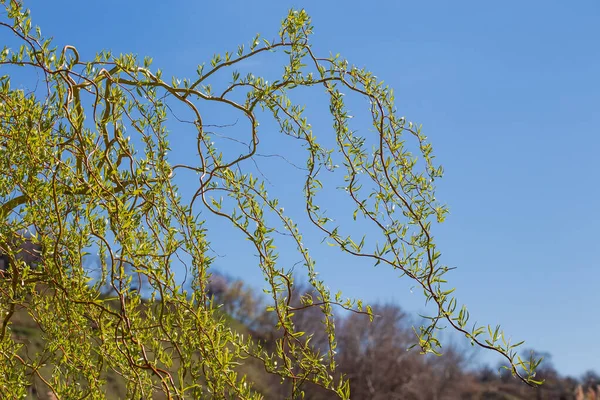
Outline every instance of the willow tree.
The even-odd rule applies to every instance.
[[[435,334],[445,325],[462,333],[473,344],[503,355],[515,376],[533,386],[536,360],[521,360],[500,330],[471,325],[468,311],[452,297],[443,275],[450,269],[441,263],[432,235],[432,224],[442,222],[448,210],[435,199],[434,184],[443,172],[433,161],[432,148],[420,128],[397,115],[392,91],[372,74],[339,57],[319,58],[308,43],[313,29],[307,12],[291,10],[282,22],[278,38],[270,42],[257,36],[249,43],[199,66],[193,79],[164,79],[160,70],[151,68],[151,59],[102,51],[92,60],[83,60],[74,46],[53,43],[42,36],[19,1],[4,1],[7,13],[2,17],[3,36],[19,42],[20,47],[3,48],[0,59],[4,72],[0,79],[0,246],[13,265],[0,282],[0,391],[13,399],[23,397],[32,378],[38,379],[58,398],[103,398],[103,374],[109,369],[126,380],[129,396],[148,398],[161,392],[170,398],[260,398],[236,366],[250,358],[260,361],[267,372],[278,375],[290,386],[290,398],[300,397],[305,384],[317,384],[347,399],[351,389],[345,379],[336,375],[334,309],[339,308],[372,315],[370,307],[332,295],[317,275],[317,263],[305,246],[298,226],[264,187],[266,177],[248,172],[260,146],[259,118],[272,118],[280,134],[298,139],[305,157],[302,212],[327,241],[341,251],[396,270],[420,288],[436,310],[415,333],[415,345],[424,353],[438,353],[442,348]],[[279,334],[274,352],[231,329],[208,297],[206,288],[213,254],[201,212],[221,219],[250,240],[268,286],[269,309]],[[277,229],[285,228],[304,264],[305,274],[316,295],[303,297],[301,308],[320,308],[329,349],[322,353],[310,345],[310,333],[298,332],[291,316],[299,309],[289,304],[294,283],[291,268],[278,264]],[[230,108],[247,120],[248,152],[231,155],[213,143],[201,110],[211,102]],[[355,206],[348,217],[370,224],[380,234],[367,244],[353,232],[343,232],[319,205],[318,193],[340,190]],[[169,108],[184,108],[193,115],[195,162],[183,165],[169,159]],[[329,113],[333,122],[329,148],[314,134],[302,108],[288,97],[296,88],[322,92],[329,98]],[[32,355],[11,331],[11,317],[23,308],[44,333],[44,349]],[[271,82],[252,74],[240,76],[235,66],[262,53],[262,57],[286,57],[281,77]],[[365,112],[372,124],[370,133],[360,136],[352,129],[344,94],[366,99]],[[42,260],[35,268],[16,257],[15,233],[31,231],[30,240],[42,248]],[[192,196],[180,196],[174,177],[183,170],[197,174],[197,185]],[[92,280],[83,260],[89,249],[98,249],[102,266],[100,278]],[[40,81],[38,87],[11,88],[16,66],[21,80],[30,70]],[[336,169],[344,175],[344,187],[338,188],[321,184],[322,172]],[[190,290],[182,290],[173,270],[176,264],[194,278]],[[148,282],[145,295],[133,289],[132,273]],[[100,297],[100,284],[111,286],[114,297]],[[224,87],[217,90],[210,87],[215,81]]]

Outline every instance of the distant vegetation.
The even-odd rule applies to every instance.
[[[600,399],[600,376],[591,371],[578,378],[561,376],[549,361],[549,354],[543,354],[546,359],[538,370],[539,378],[546,380],[543,386],[533,388],[523,385],[513,379],[510,373],[499,365],[478,367],[477,358],[470,347],[448,347],[442,356],[422,356],[415,350],[407,351],[414,338],[411,327],[416,322],[397,305],[386,304],[374,306],[375,319],[371,324],[367,316],[356,314],[338,316],[338,358],[340,366],[336,373],[345,375],[350,381],[352,399],[392,399],[423,400],[479,399],[514,400],[520,399],[593,400]],[[247,287],[241,281],[214,274],[208,287],[211,294],[211,301],[218,305],[218,314],[238,333],[251,336],[272,351],[281,332],[273,328],[273,316],[264,310],[264,297]],[[267,399],[283,399],[289,391],[289,383],[265,371],[263,364],[250,358],[237,368],[239,372],[247,375],[254,383],[255,390]],[[44,347],[44,333],[28,316],[26,310],[19,310],[13,318],[13,338],[24,345],[20,356],[42,351]],[[317,351],[326,352],[328,339],[323,335],[320,313],[311,307],[296,312],[294,319],[300,330],[314,334],[311,344]],[[103,376],[105,383],[102,388],[108,399],[127,399],[125,379],[109,369]],[[337,397],[328,391],[307,382],[302,386],[307,399],[332,399]],[[40,379],[33,376],[33,384],[28,388],[29,398],[53,400],[52,392],[47,392]],[[294,304],[300,304],[300,296],[312,295],[307,286],[295,293]],[[48,364],[39,373],[48,380],[54,367]],[[151,309],[159,305],[144,301],[140,306],[140,310]],[[169,368],[173,374],[180,365],[175,357],[174,364]],[[110,293],[103,295],[109,304]],[[167,397],[156,395],[152,399],[162,399]]]

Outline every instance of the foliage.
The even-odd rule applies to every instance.
[[[339,364],[335,375],[345,377],[350,383],[353,398],[389,399],[396,398],[419,400],[488,399],[595,399],[597,391],[597,375],[590,371],[579,379],[560,377],[546,359],[536,373],[545,380],[543,387],[531,388],[510,377],[506,370],[486,366],[478,367],[476,353],[467,346],[446,345],[442,356],[420,356],[416,349],[406,352],[406,346],[412,341],[411,318],[396,305],[374,305],[373,309],[377,316],[371,324],[367,316],[349,312],[336,319],[337,357]],[[213,274],[208,285],[216,301],[231,301],[219,309],[227,318],[227,324],[238,332],[261,341],[266,349],[274,350],[280,336],[264,308],[260,304],[261,294],[251,290],[239,281]],[[247,359],[238,369],[239,373],[246,375],[253,384],[253,389],[266,399],[282,399],[288,394],[291,386],[290,382],[280,382],[276,375],[268,374],[259,360]],[[30,354],[43,349],[45,345],[42,332],[25,310],[20,310],[11,318],[13,334],[16,340],[26,343]],[[318,308],[303,308],[294,315],[294,322],[301,331],[318,333],[310,340],[313,347],[327,349],[327,339],[319,327]],[[125,379],[108,369],[102,376],[107,400],[126,398]],[[339,398],[336,394],[314,385],[305,385],[305,397],[313,400]],[[47,387],[38,379],[33,378],[29,389],[32,396],[41,400],[50,400],[56,398],[43,390]],[[247,320],[240,310],[246,310],[258,317],[247,325],[236,318],[227,316],[227,312]],[[293,295],[293,305],[304,293],[300,284],[300,291]],[[175,363],[168,371],[175,373],[179,365]],[[153,398],[165,398],[159,392]],[[142,307],[153,307],[148,301]]]
[[[104,371],[111,370],[127,382],[127,398],[149,398],[160,392],[171,398],[260,398],[238,367],[250,359],[262,362],[266,371],[289,383],[289,398],[301,397],[306,384],[316,385],[347,399],[350,395],[348,380],[336,373],[334,306],[373,316],[371,307],[332,294],[317,276],[316,261],[311,257],[298,227],[266,190],[262,179],[244,170],[259,148],[259,118],[269,112],[283,134],[297,139],[306,149],[305,213],[329,242],[345,252],[398,270],[422,288],[426,299],[438,309],[415,334],[422,353],[438,353],[441,346],[435,335],[444,322],[465,335],[472,343],[504,355],[513,374],[532,385],[538,360],[521,360],[499,328],[469,327],[469,314],[445,286],[444,274],[450,269],[442,265],[432,237],[431,223],[443,221],[447,211],[434,197],[434,181],[442,175],[442,168],[434,165],[431,146],[419,127],[397,116],[393,92],[372,74],[338,57],[317,58],[308,42],[313,29],[306,11],[291,11],[284,20],[277,40],[271,42],[255,36],[249,47],[214,56],[208,68],[199,65],[195,79],[165,81],[160,70],[151,70],[151,59],[102,51],[92,60],[83,60],[74,46],[58,48],[35,27],[18,1],[3,1],[9,18],[0,25],[20,43],[19,49],[3,48],[0,65],[25,68],[43,76],[43,87],[28,92],[11,87],[11,74],[0,77],[0,199],[0,247],[14,265],[0,285],[2,319],[0,334],[0,376],[4,376],[0,391],[15,398],[24,396],[29,379],[36,375],[57,398],[103,398]],[[279,334],[272,350],[232,329],[206,292],[212,255],[202,212],[217,216],[244,234],[253,245],[268,287],[269,307]],[[335,170],[334,156],[343,160],[345,186],[341,188],[355,204],[354,220],[361,217],[380,231],[379,243],[372,248],[353,235],[342,232],[317,204],[317,194],[330,188],[319,180],[324,171]],[[213,144],[200,109],[213,102],[241,113],[248,122],[249,152],[235,157]],[[318,141],[302,111],[289,97],[290,91],[300,88],[322,88],[329,98],[336,146],[328,149]],[[173,107],[184,107],[195,117],[197,164],[175,164],[169,154],[168,112]],[[304,296],[300,307],[291,304],[294,281],[291,270],[279,265],[275,234],[279,225],[287,230],[303,260],[314,295]],[[377,146],[369,152],[366,139],[350,129],[343,91],[367,98]],[[233,69],[243,61],[260,55],[283,52],[289,57],[281,78],[271,82],[251,74],[243,76]],[[11,316],[23,308],[43,331],[45,347],[35,354],[27,353],[11,332]],[[294,312],[306,308],[319,308],[328,344],[323,352],[310,345],[309,337],[294,324]],[[25,229],[32,233],[31,241],[42,248],[42,264],[36,269],[18,259],[10,238]],[[196,173],[199,181],[194,195],[184,199],[178,192],[174,176],[187,170]],[[101,278],[93,282],[84,266],[84,256],[97,249],[101,262]],[[183,268],[193,278],[190,291],[183,290],[174,269]],[[229,70],[232,78],[223,90],[212,89],[212,83]],[[133,276],[148,283],[147,300],[136,287]],[[102,286],[112,286],[114,297],[99,297]]]

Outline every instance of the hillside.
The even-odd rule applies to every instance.
[[[350,379],[352,399],[412,399],[416,400],[443,399],[489,399],[506,400],[529,399],[599,399],[594,389],[600,382],[599,378],[593,371],[578,379],[560,376],[552,365],[544,365],[538,372],[546,382],[541,388],[533,389],[513,378],[506,371],[502,374],[497,368],[485,367],[474,370],[475,358],[469,355],[469,349],[448,348],[442,356],[422,356],[414,349],[406,351],[414,339],[411,330],[411,318],[396,305],[379,305],[373,308],[377,316],[371,324],[363,314],[337,314],[338,359],[339,365],[337,371]],[[265,311],[260,296],[240,282],[217,274],[212,279],[209,288],[217,311],[232,329],[245,336],[249,335],[266,348],[274,345],[274,340],[280,333],[274,330],[272,319]],[[22,344],[20,355],[25,361],[31,355],[44,351],[44,333],[29,315],[25,308],[18,308],[12,318],[10,327],[13,339]],[[238,372],[247,375],[250,381],[255,383],[254,389],[263,395],[265,399],[280,399],[288,392],[287,383],[266,372],[262,363],[247,357],[238,368]],[[327,340],[321,328],[320,313],[317,309],[309,308],[296,312],[295,323],[301,330],[312,334],[312,343],[315,348],[325,348]],[[126,399],[126,387],[117,370],[106,369],[103,374],[106,399]],[[30,376],[29,399],[54,399],[53,395],[44,390],[43,380],[52,378],[53,365],[46,365],[34,376]],[[306,384],[304,388],[307,399],[331,399],[332,394],[318,387]],[[162,366],[171,371],[178,370],[177,357],[172,364]],[[142,311],[158,305],[147,301],[139,306]],[[110,294],[104,294],[102,299],[111,304]],[[110,332],[106,332],[106,340],[111,340]]]

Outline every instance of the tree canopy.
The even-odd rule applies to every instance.
[[[152,58],[101,51],[92,60],[83,59],[76,48],[45,38],[18,1],[4,1],[7,13],[0,22],[4,34],[19,45],[4,48],[0,56],[0,247],[11,263],[0,284],[0,361],[1,390],[17,398],[25,396],[30,377],[36,375],[57,398],[102,398],[103,372],[111,369],[125,379],[129,396],[148,398],[159,392],[170,398],[258,398],[250,379],[237,370],[249,358],[263,363],[265,370],[290,384],[289,398],[299,398],[306,384],[314,384],[349,399],[351,389],[346,378],[337,376],[335,308],[374,316],[370,307],[357,300],[344,300],[340,293],[332,294],[318,275],[318,264],[304,244],[302,231],[280,204],[276,193],[267,193],[264,175],[251,172],[263,139],[258,121],[268,117],[277,124],[279,133],[297,140],[304,155],[303,213],[327,242],[341,251],[396,270],[415,283],[437,311],[415,330],[415,344],[422,353],[440,353],[442,345],[435,336],[444,325],[462,333],[472,344],[503,355],[513,375],[534,386],[537,359],[522,360],[499,327],[473,326],[467,308],[459,304],[444,278],[450,268],[443,264],[433,238],[432,226],[443,221],[448,209],[436,199],[434,183],[443,174],[420,127],[397,114],[393,91],[371,73],[336,55],[324,58],[314,54],[310,42],[313,27],[305,10],[291,10],[282,22],[278,37],[271,41],[258,37],[199,66],[193,79],[166,78],[151,65]],[[212,260],[210,233],[202,217],[208,213],[242,233],[251,242],[268,287],[268,310],[279,333],[273,350],[231,328],[208,289]],[[215,144],[202,109],[213,102],[238,113],[247,125],[245,154],[231,153]],[[315,135],[302,105],[292,102],[292,91],[302,88],[327,94],[332,125],[329,141]],[[347,220],[362,220],[378,230],[380,236],[367,239],[338,225],[318,202],[331,191],[341,192],[355,205]],[[178,134],[171,125],[173,108],[185,109],[196,132],[188,145],[196,149],[195,163],[181,164],[170,151],[169,136]],[[11,317],[23,308],[44,332],[45,348],[31,355],[11,334]],[[278,262],[281,232],[294,243],[312,291],[295,304],[292,294],[299,269]],[[240,75],[235,66],[256,56],[275,57],[286,56],[280,77],[272,82],[254,74]],[[318,309],[326,339],[325,351],[310,344],[313,332],[302,332],[294,322],[294,314]],[[344,95],[363,99],[372,130],[363,136],[353,130]],[[29,231],[29,240],[42,250],[37,266],[18,257],[18,232]],[[177,173],[196,176],[194,195],[182,197],[176,181]],[[100,276],[93,278],[83,262],[88,253],[98,252]],[[336,188],[322,182],[325,173],[342,175],[344,186]],[[193,282],[184,288],[174,269],[183,269]],[[101,296],[102,288],[109,286],[111,295]],[[29,84],[13,86],[30,78]]]

